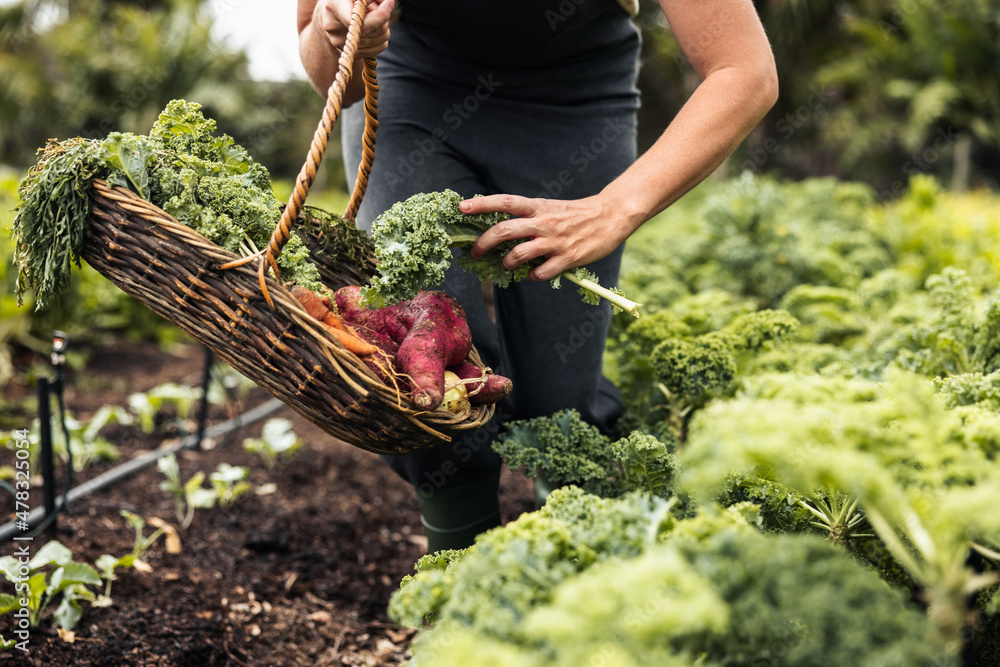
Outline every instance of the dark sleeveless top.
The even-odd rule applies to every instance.
[[[631,100],[628,105],[638,107],[638,93],[635,80],[640,44],[639,32],[628,13],[614,0],[399,0],[400,18],[392,27],[388,50],[378,58],[380,63],[399,68],[395,71],[465,87],[483,80],[504,82],[495,92],[498,98],[567,105],[598,99]]]

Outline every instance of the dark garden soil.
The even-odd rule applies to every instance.
[[[180,533],[182,552],[167,553],[164,538],[157,541],[144,556],[152,571],[120,570],[112,590],[113,606],[99,609],[83,603],[84,613],[71,642],[59,637],[49,617],[31,633],[27,657],[19,651],[0,655],[0,663],[35,665],[268,665],[396,665],[406,661],[412,632],[395,626],[386,616],[387,599],[426,548],[410,488],[370,453],[337,441],[284,407],[271,416],[291,419],[304,444],[292,461],[268,471],[259,458],[243,451],[243,438],[259,435],[262,421],[236,430],[202,451],[186,450],[177,456],[183,480],[199,470],[210,473],[222,462],[250,467],[255,491],[243,495],[232,507],[197,510],[191,525]],[[66,373],[66,407],[79,418],[87,418],[105,404],[126,406],[128,395],[167,382],[198,386],[203,369],[203,350],[195,344],[182,344],[165,351],[154,345],[117,342],[88,350],[86,367]],[[119,557],[131,551],[134,533],[119,513],[124,508],[149,520],[155,516],[176,525],[174,498],[158,487],[164,476],[152,465],[111,487],[78,500],[58,520],[58,539],[73,552],[75,559],[92,563],[105,552]],[[102,432],[120,448],[121,462],[177,436],[177,425],[166,421],[155,436],[144,435],[137,428],[112,425]],[[502,511],[506,521],[534,507],[529,481],[505,472],[502,481]],[[248,394],[211,410],[209,424],[218,423],[269,399],[255,388]],[[15,382],[5,389],[1,404],[14,405],[31,391]],[[114,467],[112,463],[94,464],[76,478],[77,483]],[[0,620],[0,634],[11,637],[9,615]],[[3,493],[4,522],[10,517],[11,500]],[[30,543],[34,552],[47,540],[41,535]],[[34,489],[31,503],[37,503],[42,491]],[[11,553],[10,542],[0,552]]]

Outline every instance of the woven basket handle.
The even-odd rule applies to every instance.
[[[258,270],[259,283],[263,294],[269,305],[273,305],[265,283],[266,270],[270,266],[278,276],[277,258],[290,236],[291,230],[300,213],[311,186],[314,181],[334,125],[340,114],[344,92],[353,72],[353,65],[357,51],[361,29],[367,9],[367,0],[355,0],[345,44],[338,62],[338,70],[328,92],[327,101],[320,121],[315,132],[309,152],[296,180],[295,186],[289,201],[261,259]],[[377,127],[377,97],[378,89],[375,72],[375,59],[364,58],[365,108],[366,118],[363,142],[363,153],[353,193],[344,217],[353,220],[364,194],[374,157],[375,131]]]

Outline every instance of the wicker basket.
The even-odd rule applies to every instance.
[[[312,252],[325,284],[332,289],[351,284],[363,284],[374,269],[374,258],[364,261],[325,251],[317,238],[329,243],[329,228],[318,234],[301,210],[338,114],[356,49],[366,1],[357,0],[348,37],[322,118],[292,196],[263,258],[255,269],[128,190],[95,180],[92,192],[91,230],[81,256],[103,276],[205,345],[227,363],[326,432],[352,445],[377,453],[404,454],[423,449],[485,424],[493,416],[493,406],[473,406],[464,412],[422,411],[404,394],[380,381],[362,360],[341,346],[320,324],[309,316],[284,286],[265,274],[289,237],[294,222]],[[373,157],[377,94],[374,60],[365,59],[366,109],[365,151],[354,192],[345,217],[352,221],[364,192]],[[483,369],[480,357],[473,347],[468,360]]]

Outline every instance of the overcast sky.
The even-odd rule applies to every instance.
[[[296,0],[209,0],[204,6],[215,17],[214,32],[217,39],[223,40],[234,49],[244,48],[249,56],[252,77],[260,79],[282,80],[292,77],[305,78],[297,53]]]

